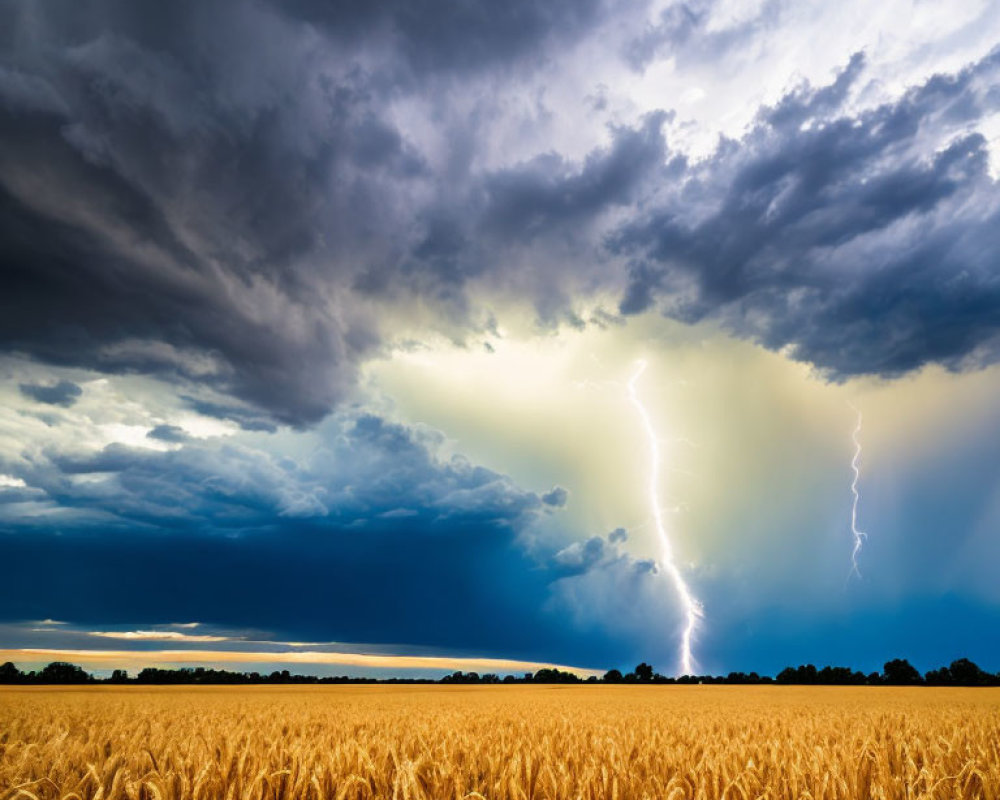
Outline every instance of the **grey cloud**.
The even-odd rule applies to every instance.
[[[661,11],[657,24],[647,26],[646,30],[630,41],[622,54],[625,60],[634,70],[641,71],[657,58],[670,57],[680,64],[718,59],[731,51],[746,47],[763,31],[776,25],[782,12],[782,3],[778,0],[767,0],[759,5],[755,14],[747,20],[727,25],[718,24],[712,25],[714,12],[719,5],[718,0],[694,0],[690,2],[674,2]]]
[[[170,443],[182,443],[189,440],[189,436],[182,427],[168,424],[162,424],[153,428],[146,434],[147,438],[153,439]]]
[[[580,167],[567,163],[556,152],[542,155],[528,163],[496,172],[486,180],[485,187],[489,200],[484,216],[485,229],[503,237],[533,237],[543,233],[550,235],[563,225],[576,223],[614,206],[628,205],[636,199],[636,194],[646,178],[658,172],[667,149],[662,127],[668,116],[664,111],[648,114],[637,129],[623,127],[612,130],[613,140],[609,148],[591,153]]]
[[[241,429],[248,431],[273,432],[277,429],[275,424],[266,415],[244,406],[185,395],[181,399],[193,410],[203,415],[232,421],[239,425]]]
[[[609,557],[610,553],[607,542],[601,536],[594,536],[583,542],[574,542],[556,553],[553,558],[555,564],[567,571],[567,574],[575,574],[589,571]]]
[[[469,116],[450,106],[454,95],[512,82],[612,13],[610,4],[364,3],[177,2],[153,7],[116,0],[35,4],[8,0],[10,22],[0,39],[0,349],[48,362],[114,373],[153,374],[178,384],[197,409],[255,430],[316,424],[352,390],[360,364],[379,353],[396,309],[420,301],[444,332],[458,341],[488,324],[467,289],[517,291],[545,325],[585,324],[575,306],[582,293],[626,288],[619,310],[632,314],[657,304],[681,320],[718,317],[735,332],[839,374],[894,374],[933,360],[953,366],[995,358],[997,193],[986,171],[986,144],[966,129],[996,105],[996,55],[956,75],[937,77],[895,102],[852,117],[843,107],[864,68],[858,57],[830,87],[800,87],[762,113],[754,130],[695,165],[671,150],[664,134],[668,111],[610,129],[609,144],[576,161],[554,149],[518,163],[485,166],[479,156],[497,110],[485,98]],[[448,131],[450,153],[442,164],[405,124],[407,104],[417,104]],[[697,13],[693,28],[664,33],[691,48],[708,35]],[[593,324],[615,324],[618,318],[604,313]]]
[[[1000,104],[992,87],[1000,70],[1000,51],[954,76],[938,76],[906,93],[900,100],[851,117],[841,106],[864,63],[856,56],[833,84],[815,91],[802,86],[771,109],[763,109],[757,127],[740,142],[724,142],[710,161],[685,171],[681,189],[625,225],[608,240],[611,250],[631,260],[629,285],[620,305],[623,313],[636,313],[658,303],[668,315],[691,322],[710,316],[721,320],[735,333],[814,364],[835,378],[859,374],[896,375],[934,361],[956,369],[997,359],[1000,328],[1000,287],[996,257],[1000,243],[1000,205],[995,182],[987,175],[988,157],[984,138],[965,127]]]
[[[556,486],[550,491],[541,496],[542,501],[547,505],[555,507],[561,507],[565,506],[568,498],[568,490],[562,487]]]
[[[607,537],[609,542],[616,544],[624,543],[628,538],[628,533],[625,528],[619,527],[610,532]]]
[[[0,239],[5,289],[0,300],[0,346],[56,363],[88,366],[112,372],[150,372],[209,384],[267,411],[278,421],[300,424],[321,418],[352,382],[356,363],[380,344],[376,316],[345,300],[345,289],[368,264],[384,261],[398,245],[395,197],[422,172],[420,157],[393,125],[382,119],[370,78],[358,64],[265,5],[219,1],[205,4],[177,3],[154,12],[114,2],[32,5],[16,2],[12,21],[17,33],[5,55],[20,81],[0,81],[7,102],[0,105]],[[21,102],[25,81],[44,82],[60,100],[30,107]]]
[[[390,268],[369,270],[357,284],[360,291],[378,293],[405,288],[445,302],[460,318],[467,308],[462,289],[468,280],[487,276],[501,284],[515,276],[542,318],[557,317],[563,322],[571,318],[572,299],[564,293],[571,275],[554,264],[573,263],[582,280],[590,270],[599,275],[603,258],[600,241],[610,211],[627,209],[650,183],[665,173],[661,165],[667,146],[662,130],[667,113],[650,113],[635,127],[612,127],[610,145],[596,149],[580,162],[571,161],[554,152],[544,153],[528,161],[466,176],[460,187],[449,187],[450,202],[434,202],[418,215],[419,225],[413,246],[397,272]]]
[[[27,383],[18,384],[22,394],[38,402],[51,405],[55,405],[67,408],[73,405],[82,394],[82,388],[73,382],[66,380],[62,380],[57,383],[51,385]]]
[[[545,48],[576,39],[607,11],[600,2],[548,4],[360,3],[177,2],[155,8],[114,0],[36,4],[8,0],[9,22],[0,48],[0,257],[5,291],[0,296],[0,347],[46,361],[119,373],[142,373],[205,386],[258,409],[274,423],[312,424],[328,413],[353,385],[358,365],[381,347],[387,306],[410,301],[415,292],[443,308],[442,325],[463,328],[470,307],[463,288],[468,279],[506,263],[495,240],[476,242],[485,231],[529,230],[533,220],[581,219],[600,210],[605,191],[616,204],[627,201],[631,152],[655,134],[621,131],[612,150],[578,172],[568,163],[474,175],[469,160],[438,175],[388,110],[400,98],[429,102],[434,78],[452,71],[463,80],[487,66],[509,76],[545,60]],[[449,122],[474,154],[480,122]],[[532,181],[564,192],[530,199]],[[531,205],[531,219],[520,217],[513,201]]]
[[[335,416],[323,424],[321,443],[308,459],[293,460],[246,444],[192,439],[176,426],[163,424],[147,433],[150,438],[182,445],[167,452],[112,444],[90,454],[49,448],[27,453],[9,465],[0,461],[0,472],[22,479],[26,485],[19,493],[39,499],[69,514],[99,520],[101,524],[198,531],[249,531],[269,528],[279,517],[360,526],[376,520],[415,516],[425,520],[449,520],[454,524],[475,523],[486,526],[523,524],[542,511],[542,498],[515,485],[509,478],[458,457],[442,459],[436,454],[442,440],[439,434],[406,428],[371,415]],[[28,517],[15,524],[30,526],[36,521]]]
[[[585,540],[572,542],[555,553],[550,561],[563,579],[588,573],[617,572],[630,573],[636,575],[656,573],[656,564],[652,560],[635,558],[620,547],[628,538],[625,528],[616,528],[605,537],[595,535]]]
[[[323,27],[343,42],[357,37],[382,38],[418,73],[479,70],[494,65],[509,67],[519,57],[538,57],[542,46],[571,42],[595,22],[603,10],[599,0],[559,0],[542,4],[526,0],[512,0],[506,3],[470,3],[453,0],[393,0],[326,3],[319,0],[294,0],[281,6],[285,12]]]

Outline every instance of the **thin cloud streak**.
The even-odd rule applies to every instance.
[[[200,636],[171,631],[135,630],[137,631],[88,631],[89,636],[114,639],[142,641],[167,641],[190,642],[216,642],[231,641],[231,637],[204,634]]]

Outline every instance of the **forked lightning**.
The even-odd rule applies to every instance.
[[[634,373],[628,384],[629,397],[639,414],[648,443],[650,454],[650,464],[648,490],[653,519],[661,551],[659,563],[669,577],[681,604],[685,620],[681,638],[679,657],[680,674],[693,675],[695,671],[695,662],[692,652],[692,642],[702,615],[702,607],[689,588],[674,560],[673,548],[664,523],[662,507],[659,501],[659,478],[661,461],[658,437],[648,413],[638,396],[636,383],[647,367],[645,360],[640,360]]]
[[[851,555],[851,568],[849,576],[854,575],[861,577],[858,565],[858,558],[864,541],[867,537],[866,533],[858,529],[858,511],[860,496],[858,485],[860,477],[860,461],[862,453],[862,447],[860,441],[860,436],[862,425],[862,414],[859,409],[851,405],[857,416],[856,423],[852,436],[855,450],[851,465],[853,472],[853,479],[851,485],[853,500],[851,514],[851,529],[854,540]]]

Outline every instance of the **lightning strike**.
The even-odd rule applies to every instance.
[[[867,537],[866,533],[858,529],[857,522],[860,497],[858,486],[860,475],[860,461],[862,453],[862,448],[859,437],[862,427],[862,412],[853,405],[849,404],[858,417],[852,435],[852,439],[855,446],[855,450],[851,465],[853,476],[851,487],[853,498],[851,514],[851,529],[854,540],[851,555],[851,569],[848,576],[855,575],[860,579],[861,575],[858,566],[858,558],[864,541]]]
[[[663,520],[663,511],[659,501],[658,490],[661,458],[658,438],[651,420],[637,393],[636,383],[647,367],[645,360],[640,360],[635,371],[628,384],[629,397],[641,418],[650,453],[650,464],[648,490],[653,519],[661,551],[660,565],[666,572],[680,601],[685,619],[679,650],[679,666],[682,674],[695,675],[695,662],[692,652],[692,641],[702,615],[702,607],[689,588],[674,560],[673,548]]]

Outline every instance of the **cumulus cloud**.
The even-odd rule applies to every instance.
[[[759,114],[756,126],[740,141],[724,141],[708,161],[687,166],[674,190],[621,227],[610,240],[611,249],[631,259],[629,286],[620,305],[623,312],[633,314],[655,305],[683,321],[718,318],[733,332],[813,364],[837,379],[859,374],[897,375],[934,362],[957,368],[996,361],[1000,339],[1000,285],[995,254],[1000,243],[1000,193],[989,173],[986,140],[969,126],[1000,107],[995,85],[1000,65],[1000,51],[994,54],[954,75],[939,75],[905,93],[902,98],[853,115],[846,104],[863,71],[863,58],[857,54],[832,84],[815,89],[805,84]]]

